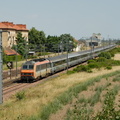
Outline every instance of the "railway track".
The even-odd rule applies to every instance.
[[[12,79],[12,77],[16,76],[16,70],[14,69],[11,70],[11,75],[10,75],[10,71],[9,70],[3,71],[3,80],[7,79],[8,77],[10,80],[10,76]],[[20,73],[20,68],[18,68],[17,73],[17,77]]]

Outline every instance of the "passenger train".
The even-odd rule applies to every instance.
[[[41,79],[39,78],[45,77],[51,74],[53,74],[59,71],[64,70],[69,67],[75,66],[76,65],[93,58],[98,56],[100,53],[100,52],[109,50],[114,48],[116,46],[114,45],[110,45],[108,46],[107,46],[96,48],[89,50],[84,51],[76,52],[65,54],[64,54],[57,56],[53,57],[49,57],[45,59],[44,58],[36,59],[31,60],[26,62],[22,65],[21,72],[21,80],[23,81],[27,81],[32,82],[30,81]]]

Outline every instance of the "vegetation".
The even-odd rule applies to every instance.
[[[102,57],[103,57],[107,59],[111,59],[111,54],[108,52],[102,52],[97,56]]]
[[[92,73],[86,73],[88,72],[81,73],[77,73],[69,75],[65,74],[62,75],[57,78],[52,79],[47,81],[43,81],[42,84],[38,85],[37,86],[32,88],[26,89],[25,94],[25,98],[20,100],[16,99],[16,94],[6,101],[5,101],[3,105],[0,105],[0,116],[1,120],[29,120],[39,120],[42,112],[44,111],[45,112],[44,114],[45,116],[48,115],[47,119],[52,113],[52,111],[55,113],[60,108],[63,108],[65,104],[72,104],[71,101],[75,99],[79,96],[80,90],[86,91],[89,88],[84,84],[88,84],[88,86],[92,85],[95,86],[95,82],[94,81],[92,82],[88,80],[91,79],[92,79],[97,76],[100,75],[95,81],[99,83],[99,80],[102,79],[101,75],[108,73],[110,73],[110,77],[109,75],[107,75],[103,77],[109,81],[109,79],[113,77],[111,76],[117,75],[117,77],[120,73],[119,71],[118,71],[113,74],[112,72],[116,70],[120,70],[120,68],[118,67],[113,67],[113,69],[108,71],[104,69],[100,70],[102,71],[97,71],[97,70]],[[47,108],[48,103],[51,108]],[[66,91],[69,91],[70,89],[70,94]],[[98,90],[101,91],[101,88]],[[60,102],[59,99],[56,98],[60,98]],[[58,109],[57,107],[58,105],[59,107]],[[85,82],[89,81],[88,82],[88,83]],[[97,91],[97,90],[98,89],[94,90]],[[66,102],[69,101],[69,103]],[[55,109],[53,110],[51,110],[51,109]],[[54,105],[55,102],[56,104]],[[46,107],[46,111],[45,109]]]
[[[28,43],[26,41],[25,37],[22,37],[22,33],[20,32],[17,33],[16,41],[16,45],[15,46],[14,44],[12,48],[16,51],[24,58],[25,58],[28,53]]]
[[[86,99],[82,98],[78,99],[78,97],[79,93],[88,89],[88,86],[90,86],[94,85],[95,82],[100,82],[100,80],[107,77],[111,77],[115,75],[119,74],[119,72],[114,72],[114,73],[101,76],[95,78],[85,82],[78,84],[71,88],[70,89],[59,96],[52,102],[46,106],[44,107],[42,111],[38,117],[33,117],[33,116],[29,119],[32,120],[37,120],[38,118],[44,120],[45,120],[49,119],[50,114],[55,114],[57,110],[61,109],[64,105],[71,103],[71,101],[75,98],[79,100],[75,102],[77,103],[72,106],[72,111],[70,108],[68,111],[67,115],[66,120],[79,120],[80,118],[85,120],[89,120],[92,117],[90,116],[92,112],[91,106],[94,106],[100,99],[99,100],[101,92],[106,89],[107,86],[109,86],[109,84],[107,84],[101,87],[101,86],[96,89],[96,93],[88,99],[84,100]],[[80,107],[79,104],[79,103],[81,103]],[[117,91],[119,90],[118,88]],[[98,114],[97,117],[98,119]],[[114,88],[116,88],[115,86]],[[89,107],[89,103],[90,105]],[[110,107],[110,104],[109,105]],[[105,114],[104,115],[105,117]]]
[[[35,51],[39,51],[45,49],[45,46],[44,46],[46,42],[46,37],[44,32],[43,31],[39,31],[33,27],[33,28],[30,29],[29,34],[29,48],[35,50]]]
[[[114,101],[115,97],[118,92],[118,90],[120,90],[120,88],[119,88],[120,86],[116,86],[115,85],[114,89],[111,90],[107,92],[104,102],[104,106],[102,111],[98,113],[96,117],[95,116],[94,120],[120,120],[120,110],[115,110],[114,105]]]
[[[120,61],[119,60],[115,60],[111,59],[111,55],[112,57],[111,52],[112,54],[115,53],[114,54],[120,50],[118,48],[117,50],[115,49],[117,48],[113,49],[113,51],[108,52],[101,52],[103,53],[99,54],[99,58],[90,60],[88,60],[88,64],[86,65],[80,65],[75,68],[71,71],[68,71],[68,74],[71,74],[77,72],[81,72],[85,71],[86,72],[90,72],[88,73],[92,72],[92,69],[96,69],[95,68],[99,70],[99,69],[104,68],[109,70],[112,69],[112,66],[119,66],[120,65]],[[112,52],[114,51],[115,51],[116,52]]]
[[[21,91],[21,92],[16,93],[16,95],[15,95],[17,100],[21,100],[25,98],[25,91]]]
[[[34,28],[30,29],[29,34],[29,45],[30,49],[32,49],[38,52],[46,52],[44,51],[50,52],[54,52],[67,51],[68,48],[68,51],[72,51],[73,49],[74,47],[75,49],[76,43],[77,42],[75,42],[73,37],[69,34],[63,34],[59,36],[51,36],[49,35],[46,37],[44,32],[43,31],[39,31],[33,27]]]

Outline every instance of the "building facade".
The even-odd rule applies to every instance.
[[[20,24],[13,24],[13,22],[0,22],[0,30],[2,30],[2,46],[3,48],[7,47],[11,48],[15,43],[16,45],[16,41],[17,33],[20,32],[21,32],[23,37],[24,37],[27,42],[28,40],[28,31],[29,31],[26,27],[26,25]]]

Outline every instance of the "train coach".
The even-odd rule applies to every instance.
[[[23,81],[27,81],[32,82],[30,81],[41,79],[39,78],[45,77],[51,74],[53,74],[59,71],[64,70],[69,67],[75,66],[76,65],[93,58],[98,56],[100,53],[100,52],[109,50],[114,48],[116,46],[114,45],[108,45],[110,46],[106,46],[93,49],[84,51],[71,53],[67,54],[63,54],[58,56],[53,57],[49,57],[45,59],[43,58],[31,60],[26,62],[22,65],[21,72],[21,80]]]

